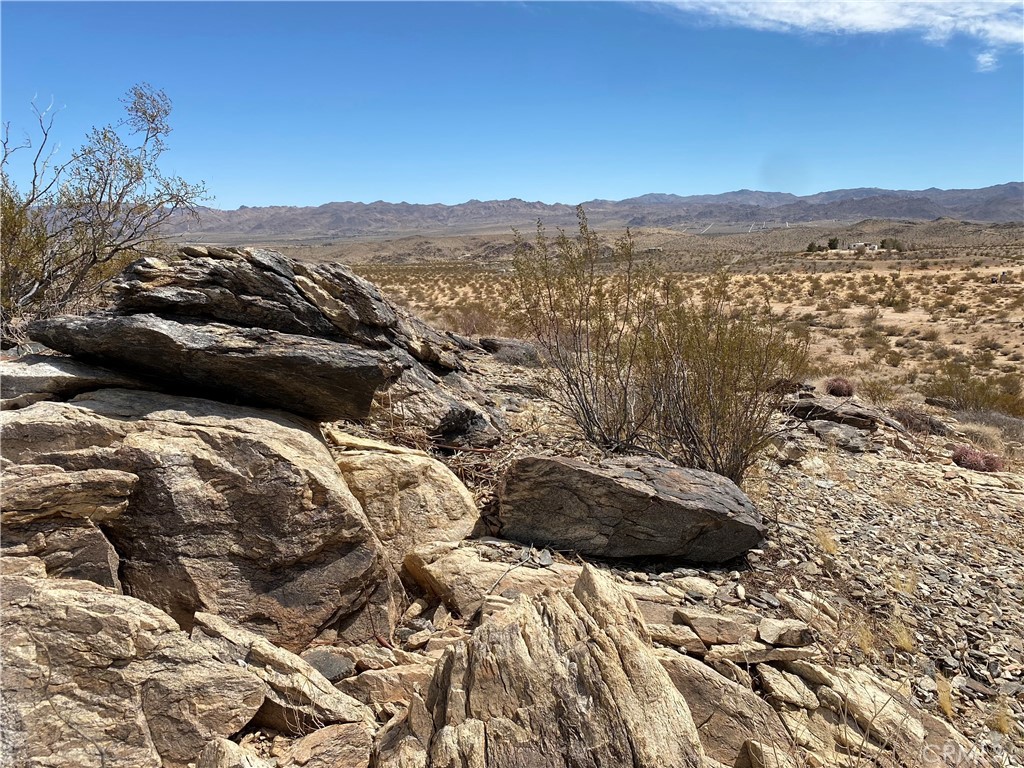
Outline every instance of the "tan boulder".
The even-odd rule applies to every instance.
[[[463,617],[470,617],[483,605],[486,596],[493,594],[513,596],[520,594],[530,596],[540,595],[547,588],[568,588],[575,583],[580,573],[579,566],[557,563],[545,568],[535,568],[521,563],[486,559],[479,548],[469,545],[438,544],[422,546],[408,553],[404,562],[406,571],[424,590],[442,600],[448,608]]]
[[[727,679],[700,661],[675,651],[664,649],[657,652],[657,658],[667,671],[672,682],[687,702],[695,722],[699,723],[699,733],[704,749],[709,756],[727,765],[733,765],[747,739],[758,739],[788,750],[792,743],[784,726],[775,710],[751,690]]]
[[[327,679],[307,662],[286,650],[276,647],[264,638],[209,614],[197,613],[191,639],[224,663],[237,665],[266,684],[266,698],[255,722],[288,734],[304,734],[329,723],[362,723],[371,721],[370,713],[357,701],[335,689]]]
[[[366,517],[393,563],[400,564],[410,550],[425,542],[458,542],[470,535],[479,516],[473,497],[463,483],[441,462],[418,452],[399,452],[374,449],[334,451],[335,459],[349,489],[359,502]]]
[[[305,422],[284,414],[226,405],[212,401],[121,389],[92,392],[67,403],[41,402],[20,410],[1,412],[4,457],[21,464],[54,464],[71,473],[101,469],[129,472],[139,477],[124,512],[104,522],[104,531],[122,559],[121,574],[128,592],[163,609],[187,630],[196,611],[221,614],[291,650],[300,651],[316,639],[362,641],[390,632],[403,591],[385,553],[356,500],[345,485],[324,442]]]

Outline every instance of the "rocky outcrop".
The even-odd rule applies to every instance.
[[[91,582],[4,575],[4,641],[0,646],[3,691],[0,760],[5,765],[72,765],[82,768],[121,765],[142,768],[183,768],[193,761],[209,740],[234,734],[249,722],[264,701],[264,683],[238,666],[219,662],[210,653],[191,642],[170,617],[144,602],[113,593]]]
[[[54,464],[71,473],[101,469],[132,473],[139,478],[123,513],[100,524],[122,559],[121,575],[126,591],[163,609],[188,629],[197,610],[224,616],[286,648],[299,652],[318,636],[324,643],[342,639],[361,641],[390,631],[402,589],[360,506],[345,485],[325,444],[304,424],[280,415],[203,400],[127,390],[100,390],[67,403],[45,402],[1,414],[4,457],[17,462]]]
[[[456,343],[388,302],[376,287],[338,264],[306,265],[269,250],[186,247],[173,256],[138,260],[112,283],[116,294],[115,314],[55,318],[31,324],[29,334],[48,346],[146,379],[153,388],[220,398],[231,402],[280,408],[322,421],[366,417],[373,394],[386,392],[377,405],[450,443],[494,444],[499,438],[497,416],[481,393],[458,374],[463,368]]]
[[[378,766],[477,766],[484,768],[633,766],[639,768],[703,766],[703,751],[689,709],[649,646],[649,638],[635,603],[596,570],[586,567],[572,592],[551,593],[541,598],[521,597],[509,608],[478,628],[469,640],[452,645],[441,660],[426,698],[414,699],[403,721],[387,733],[378,746]]]
[[[473,497],[462,482],[443,464],[425,453],[369,441],[360,441],[340,446],[333,454],[347,486],[359,502],[370,524],[392,561],[401,565],[407,553],[425,542],[440,543],[457,543],[471,534],[479,516]],[[332,430],[334,444],[346,443],[345,437]]]
[[[725,562],[760,544],[766,532],[759,514],[748,498],[728,479],[705,471],[682,468],[652,457],[628,457],[606,460],[595,466],[565,457],[532,456],[517,460],[510,468],[499,493],[501,535],[521,542],[609,558],[663,557],[708,563]]]

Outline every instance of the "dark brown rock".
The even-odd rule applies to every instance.
[[[148,314],[125,316],[113,315],[67,316],[32,322],[27,332],[35,339],[61,351],[163,382],[163,387],[256,406],[279,408],[320,421],[367,417],[375,392],[396,380],[404,368],[395,357],[343,343],[255,328],[242,328],[216,323],[183,323]]]
[[[596,466],[565,457],[528,456],[513,463],[500,490],[500,514],[501,536],[526,543],[610,558],[663,557],[702,562],[723,562],[738,556],[761,541],[765,531],[759,514],[750,500],[728,479],[705,471],[682,468],[652,457],[629,457],[607,460]]]

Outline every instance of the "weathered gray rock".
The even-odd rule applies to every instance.
[[[762,541],[765,530],[755,506],[731,481],[713,473],[679,467],[652,457],[629,457],[607,460],[596,466],[565,457],[532,456],[517,460],[510,468],[499,493],[501,535],[521,542],[609,558],[658,557],[677,558],[699,562],[724,562],[737,556]]]
[[[452,645],[440,662],[426,700],[413,700],[401,726],[389,730],[378,744],[377,766],[474,766],[485,768],[633,766],[639,768],[703,766],[703,751],[686,702],[677,691],[650,646],[645,626],[633,600],[592,568],[586,567],[572,593],[559,592],[532,599],[520,597],[514,605],[478,628],[469,640]]]
[[[824,420],[847,425],[861,430],[874,431],[881,424],[903,431],[903,426],[878,409],[850,399],[821,394],[795,397],[787,397],[783,405],[783,410],[798,418],[806,420]]]
[[[357,450],[341,450],[334,452],[335,459],[349,489],[359,502],[371,526],[394,564],[402,563],[407,553],[424,542],[440,543],[460,541],[471,534],[479,516],[472,494],[449,468],[423,452],[397,449],[383,444],[364,444]]]
[[[302,423],[282,415],[197,399],[128,390],[100,390],[67,403],[41,402],[21,410],[1,412],[3,456],[16,462],[54,464],[70,471],[109,469],[133,472],[139,479],[124,513],[103,523],[104,532],[123,559],[121,573],[126,591],[163,609],[187,629],[196,610],[223,615],[289,649],[299,652],[317,637],[329,643],[341,638],[360,642],[391,631],[402,589],[378,540],[338,472],[327,446]]]
[[[236,664],[266,684],[266,697],[254,722],[282,732],[297,735],[310,732],[325,725],[336,723],[364,723],[370,720],[369,712],[357,701],[335,689],[328,680],[301,658],[270,643],[266,639],[209,614],[197,613],[191,636],[194,642],[210,652],[212,656],[227,664]]]
[[[182,768],[194,761],[209,740],[234,734],[249,722],[264,701],[264,684],[236,665],[218,662],[209,652],[191,642],[170,617],[146,603],[111,592],[91,582],[3,576],[4,640],[0,647],[3,689],[0,748],[3,765],[100,767],[118,765],[146,768]]]
[[[853,453],[862,453],[872,450],[878,450],[882,447],[872,442],[868,434],[861,429],[849,425],[827,420],[812,420],[807,422],[807,428],[825,443]]]
[[[93,366],[66,357],[54,355],[31,354],[12,360],[0,360],[0,410],[24,406],[40,400],[67,399],[82,392],[105,388],[140,388],[141,384],[138,380],[106,369]]]
[[[163,382],[164,387],[256,406],[278,408],[321,421],[367,417],[375,393],[397,379],[404,367],[395,356],[339,342],[258,328],[241,328],[218,323],[179,322],[148,313],[128,316],[95,314],[81,317],[64,316],[35,321],[28,326],[28,334],[55,349]]]
[[[479,339],[479,344],[483,349],[509,364],[525,366],[537,366],[542,363],[537,348],[533,344],[519,339],[508,338],[484,337]]]

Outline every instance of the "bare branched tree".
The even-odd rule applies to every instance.
[[[158,162],[166,147],[172,103],[163,91],[144,83],[133,86],[122,100],[126,116],[118,123],[91,130],[84,145],[58,163],[53,130],[56,113],[52,104],[43,110],[33,103],[37,137],[12,145],[9,124],[4,124],[0,168],[2,180],[2,281],[0,285],[0,331],[7,342],[16,338],[19,321],[27,316],[38,317],[64,312],[93,298],[100,287],[129,261],[157,250],[165,236],[163,224],[180,212],[195,215],[197,203],[206,197],[205,186],[161,173]],[[20,151],[32,154],[23,174],[15,174],[11,162]],[[14,175],[27,178],[20,190]]]

